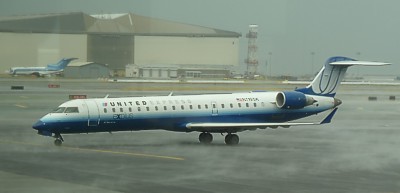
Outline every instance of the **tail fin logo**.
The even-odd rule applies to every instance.
[[[337,89],[344,77],[348,67],[353,65],[370,66],[377,66],[390,65],[390,63],[380,62],[360,61],[345,57],[338,56],[336,57],[332,57],[327,60],[324,66],[318,74],[311,83],[310,85],[305,88],[295,90],[306,94],[315,95],[328,96],[332,97],[335,96]]]
[[[54,70],[63,70],[72,60],[79,59],[77,58],[63,58],[65,59],[61,59],[57,64],[51,64],[47,65],[47,69]]]
[[[336,91],[341,82],[345,75],[347,69],[349,65],[332,65],[332,63],[340,61],[354,61],[356,60],[350,58],[344,57],[330,57],[326,62],[324,66],[314,79],[310,85],[306,88],[300,89],[297,90],[306,94],[329,96],[333,97],[336,93]]]

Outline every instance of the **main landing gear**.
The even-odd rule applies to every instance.
[[[230,145],[237,145],[239,143],[239,139],[238,135],[230,133],[228,133],[225,137],[225,144]],[[210,133],[204,132],[199,135],[199,139],[200,143],[206,144],[210,144],[212,142],[213,138],[212,134]]]
[[[238,135],[229,133],[229,134],[225,136],[225,143],[228,145],[237,145],[239,143],[239,139]]]
[[[54,135],[54,138],[56,138],[54,142],[54,145],[59,146],[61,146],[64,141],[63,136],[62,138],[61,134],[58,133]]]
[[[204,132],[199,135],[199,139],[200,143],[206,144],[210,144],[212,142],[213,138],[212,134],[210,133],[206,133]]]

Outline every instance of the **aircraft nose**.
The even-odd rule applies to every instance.
[[[34,124],[32,125],[33,129],[37,130],[39,135],[50,136],[52,136],[52,132],[49,130],[48,125],[44,122],[40,120],[38,121]]]
[[[342,104],[342,101],[340,99],[334,98],[334,107],[336,107]]]
[[[46,124],[40,120],[38,121],[34,124],[33,124],[32,128],[36,130],[40,130],[44,129],[44,128]]]

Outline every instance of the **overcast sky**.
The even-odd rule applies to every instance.
[[[247,50],[247,41],[245,37],[249,24],[259,24],[258,53],[260,64],[259,71],[264,74],[270,74],[270,67],[266,68],[266,60],[271,66],[272,75],[296,75],[311,74],[312,69],[317,72],[329,56],[341,55],[363,60],[384,61],[394,63],[388,67],[374,67],[356,68],[349,71],[353,74],[387,74],[400,76],[400,10],[400,1],[396,0],[257,0],[164,0],[30,0],[0,0],[0,16],[11,15],[70,12],[80,11],[91,14],[98,13],[123,13],[130,12],[142,15],[185,23],[227,30],[242,33],[240,52],[240,61],[245,61]]]

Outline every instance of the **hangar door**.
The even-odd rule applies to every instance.
[[[134,60],[134,64],[143,65],[176,64],[190,64],[195,65],[199,64],[212,65],[239,65],[239,47],[238,38],[228,37],[182,37],[160,36],[135,36]]]
[[[125,64],[133,64],[133,58],[134,40],[133,36],[123,35],[88,35],[87,42],[88,40],[87,47],[87,53],[88,55],[87,60],[89,61],[101,63],[109,65],[110,69],[125,69]]]

